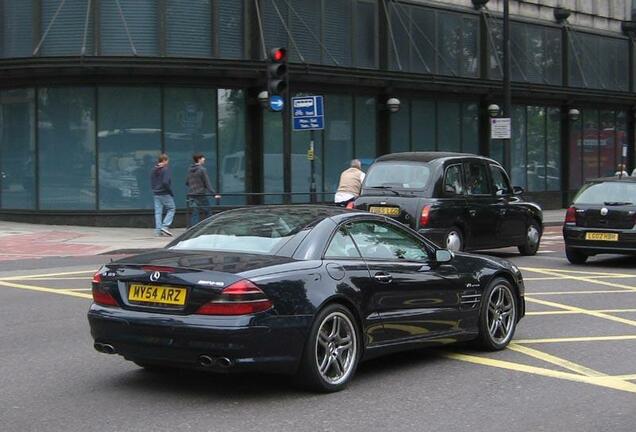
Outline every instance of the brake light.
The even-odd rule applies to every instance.
[[[196,314],[229,316],[234,315],[247,315],[265,311],[273,307],[272,302],[266,297],[264,292],[249,280],[245,279],[231,284],[222,291],[220,297],[201,306],[196,312]]]
[[[573,206],[571,206],[567,209],[565,219],[565,224],[576,224],[576,208]]]
[[[430,205],[426,205],[422,210],[420,217],[419,223],[420,227],[427,227],[430,221],[430,213],[431,207]]]
[[[353,201],[349,201],[351,202],[347,203],[346,208],[349,209],[355,209],[355,202]]]
[[[101,272],[99,271],[96,273],[95,273],[92,279],[92,283],[96,284],[100,284],[102,280],[101,277]]]
[[[167,273],[172,273],[176,271],[173,267],[161,266],[144,266],[143,265],[142,270],[146,272],[155,272],[155,271]]]
[[[97,272],[93,277],[92,282],[92,294],[94,303],[104,306],[118,306],[117,302],[110,292],[101,285],[102,280],[101,276],[101,272]]]

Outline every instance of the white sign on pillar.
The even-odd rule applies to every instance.
[[[490,118],[491,132],[491,139],[511,139],[511,118]]]

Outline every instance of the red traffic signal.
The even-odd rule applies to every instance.
[[[270,52],[270,60],[274,61],[275,62],[282,62],[286,61],[287,53],[286,49],[284,48],[273,48]]]

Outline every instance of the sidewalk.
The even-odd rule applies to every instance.
[[[546,226],[559,226],[563,224],[565,216],[566,209],[561,209],[557,210],[543,210],[544,224]]]

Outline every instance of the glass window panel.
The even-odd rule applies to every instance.
[[[479,105],[476,103],[462,103],[462,152],[477,154],[479,153]]]
[[[288,43],[288,35],[282,23],[283,21],[288,27],[289,23],[289,16],[288,11],[283,2],[272,0],[262,0],[262,9],[264,34],[266,45],[268,50],[277,47],[287,47],[291,50],[291,44]]]
[[[444,184],[444,193],[447,195],[463,195],[464,191],[462,173],[462,165],[458,165],[449,166],[445,173]]]
[[[331,55],[338,61],[340,66],[352,66],[352,4],[350,0],[324,0],[323,43]],[[325,64],[333,64],[332,58],[324,53],[323,57]]]
[[[320,38],[321,18],[321,2],[313,0],[296,0],[293,2],[289,2],[294,11],[289,10],[290,30],[294,36],[294,40],[305,62],[317,64],[321,63],[321,48],[314,38],[314,36]],[[290,44],[291,60],[296,62],[300,61],[300,57],[293,44]],[[279,1],[279,8],[286,3]]]
[[[436,148],[436,115],[435,102],[431,100],[413,100],[411,103],[411,132],[412,142],[411,147],[413,151],[434,151]]]
[[[571,43],[571,48],[569,52],[570,76],[570,86],[628,91],[628,74],[629,68],[627,55],[629,44],[628,40],[570,31]]]
[[[488,180],[487,166],[481,163],[472,163],[471,161],[466,177],[467,182],[466,187],[466,192],[470,195],[484,195],[490,193],[490,188]]]
[[[596,110],[587,110],[583,112],[583,152],[582,156],[583,162],[583,170],[584,180],[597,177],[599,176],[599,131],[598,118],[599,112]]]
[[[526,55],[528,50],[528,39],[526,33],[527,27],[524,23],[511,22],[510,27],[511,63],[511,79],[517,81],[528,81],[528,73],[530,73]],[[503,63],[503,57],[501,57],[502,61]]]
[[[625,111],[618,111],[616,118],[616,133],[617,145],[616,158],[617,156],[616,165],[621,163],[629,165],[627,157],[627,122],[626,124],[627,112]],[[625,157],[623,157],[623,152],[625,152]]]
[[[91,87],[56,87],[52,88],[40,88],[38,102],[38,134],[40,202],[40,209],[96,209],[96,201],[95,106],[95,89]]]
[[[459,152],[461,149],[460,134],[461,126],[460,103],[456,102],[438,102],[438,108],[437,129],[438,133],[437,140],[438,147],[437,150],[442,151]]]
[[[500,20],[487,19],[487,23],[488,41],[487,39],[488,53],[488,77],[492,79],[501,80],[502,78],[503,64],[503,27]]]
[[[561,190],[561,167],[562,163],[561,158],[561,113],[559,108],[548,108],[547,123],[547,147],[546,164],[547,190],[552,191],[557,191]],[[571,169],[577,169],[581,166],[575,163],[571,167]]]
[[[412,71],[417,72],[432,74],[436,73],[436,66],[435,55],[436,57],[435,44],[436,39],[435,32],[435,13],[433,10],[421,7],[411,7],[412,11],[411,30],[415,44],[422,58],[415,53],[415,48],[413,48],[413,64]]]
[[[0,207],[7,209],[35,209],[35,114],[34,89],[0,91]]]
[[[158,33],[158,19],[157,2],[153,0],[119,0],[119,2],[111,1],[99,1],[101,55],[134,55],[128,33],[138,55],[145,56],[155,56],[159,54]],[[121,5],[121,14],[117,5]]]
[[[477,19],[470,17],[462,17],[462,36],[461,63],[461,76],[476,77],[479,75],[479,22]]]
[[[86,0],[65,0],[62,9],[58,9],[63,0],[42,0],[41,19],[41,26],[42,32],[49,31],[43,43],[40,51],[43,56],[55,56],[72,55],[76,56],[81,54],[84,37],[88,3]],[[93,55],[93,35],[92,16],[89,14],[89,24],[87,28],[86,39],[86,55]],[[53,22],[53,18],[58,10],[60,11]]]
[[[280,193],[284,192],[283,176],[283,135],[282,114],[265,110],[263,113],[263,145],[264,149],[263,160],[263,191],[266,193]],[[270,196],[264,199],[265,204],[277,204],[282,203],[282,197]]]
[[[510,186],[506,175],[501,168],[494,165],[490,165],[490,169],[493,187],[496,195],[507,195],[513,193]]]
[[[545,33],[544,40],[545,47],[544,60],[543,64],[545,81],[547,84],[558,85],[562,85],[562,37],[561,30],[547,27],[543,29]]]
[[[526,180],[526,113],[525,106],[514,106],[512,112],[512,128],[511,151],[511,180],[514,186],[527,187]]]
[[[616,162],[617,158],[616,131],[616,115],[615,111],[604,110],[600,112],[599,145],[599,153],[600,175],[603,176],[611,176],[620,169]]]
[[[164,128],[164,139],[165,149],[170,158],[170,165],[172,172],[172,188],[174,193],[175,203],[178,208],[185,208],[187,189],[185,184],[188,171],[193,162],[192,156],[196,153],[202,153],[206,158],[205,164],[212,187],[218,190],[216,181],[217,177],[216,124],[216,90],[196,88],[164,88],[164,110],[163,114]]]
[[[545,164],[546,154],[545,148],[546,130],[546,113],[545,108],[536,106],[527,106],[527,167],[526,171],[527,179],[527,189],[530,191],[544,191],[546,188],[546,168]]]
[[[428,255],[426,246],[421,242],[412,237],[402,230],[398,228],[388,224],[377,222],[359,222],[353,224],[349,231],[359,248],[361,253],[364,258],[384,260],[395,260],[428,261]]]
[[[447,13],[438,13],[438,28],[437,35],[439,59],[438,64],[438,70],[439,74],[444,75],[459,76],[461,68],[460,63],[461,40],[462,36],[462,20],[460,15]]]
[[[490,140],[490,157],[498,162],[503,165],[504,163],[504,140]]]
[[[33,49],[33,0],[4,0],[2,7],[2,16],[0,17],[2,25],[2,57],[8,58],[19,57],[28,57],[32,55]]]
[[[246,119],[245,92],[242,90],[218,89],[218,109],[219,159],[220,163],[219,184],[220,193],[246,193],[245,177]],[[245,203],[245,199],[241,197],[226,197],[221,200],[224,205]]]
[[[325,152],[324,157],[325,162],[324,167],[324,185],[325,191],[334,192],[337,188],[341,172],[350,167],[350,162],[354,155],[353,142],[353,126],[352,97],[345,95],[328,95],[326,103],[326,117],[327,121],[325,130],[324,147]]]
[[[354,157],[360,159],[364,170],[371,164],[376,156],[376,120],[377,110],[375,97],[361,96],[354,97],[355,105],[355,148]]]
[[[161,150],[161,127],[160,92],[158,88],[140,87],[99,87],[98,92],[99,209],[139,209],[152,208],[152,191],[150,185],[151,171]],[[170,165],[171,171],[180,168]],[[173,183],[173,188],[179,186]]]
[[[241,59],[245,57],[244,41],[245,25],[244,2],[241,0],[216,0],[217,7],[219,32],[218,34],[219,54],[221,58],[228,59]]]
[[[355,58],[356,56],[355,67],[372,68],[377,66],[377,57],[376,52],[377,48],[376,7],[375,3],[357,1],[355,34]]]
[[[392,113],[389,118],[390,128],[390,152],[393,153],[410,151],[411,147],[410,135],[411,123],[411,105],[409,100],[402,99],[400,110],[396,113]]]
[[[408,33],[413,31],[411,29],[412,25],[408,19],[412,10],[421,8],[401,6],[397,3],[390,2],[386,5],[389,7],[391,15],[391,29],[393,33],[393,39],[389,33],[389,41],[391,60],[391,70],[411,71],[411,57],[412,45]],[[414,64],[419,66],[420,62],[417,56],[413,51]]]
[[[582,172],[583,138],[582,128],[583,122],[581,112],[581,117],[575,121],[572,121],[571,125],[569,141],[569,158],[571,162],[569,172],[569,189],[572,190],[578,189],[582,183]]]
[[[166,46],[167,54],[171,56],[182,57],[212,57],[211,22],[211,0],[167,0],[166,9]]]
[[[341,228],[335,234],[325,254],[325,258],[359,258],[360,255],[352,239],[345,230]]]

